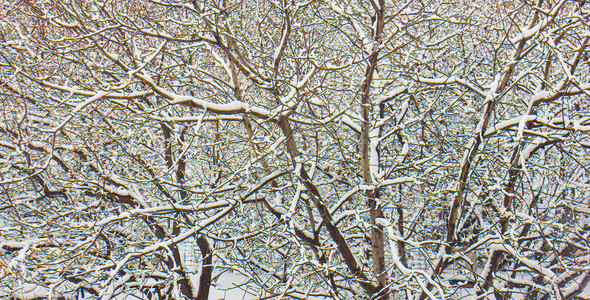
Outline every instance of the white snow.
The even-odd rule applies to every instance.
[[[68,117],[67,117],[56,127],[48,131],[54,133],[61,129],[62,128],[81,110],[87,106],[91,103],[100,99],[104,97],[107,93],[103,91],[100,91],[85,101],[78,104]]]
[[[19,251],[17,256],[10,260],[10,261],[7,265],[9,269],[16,269],[21,263],[25,261],[26,255],[29,250],[30,246],[30,243],[26,242],[22,244],[22,247]],[[6,245],[8,244],[4,243],[2,244]]]
[[[369,165],[370,171],[371,181],[374,182],[380,179],[379,176],[379,157],[377,149],[379,144],[379,140],[378,136],[375,136],[370,138],[369,151]]]
[[[294,108],[297,102],[292,99],[295,97],[297,90],[295,87],[291,87],[290,92],[289,94],[280,98],[280,102],[284,105],[290,108]]]
[[[512,257],[516,259],[523,264],[532,269],[545,276],[545,279],[548,283],[558,279],[558,276],[551,270],[542,266],[537,262],[529,259],[521,255],[518,251],[508,244],[504,243],[502,244],[495,244],[490,247],[492,252],[496,251],[500,251],[509,253]]]
[[[473,149],[472,149],[474,146],[476,141],[475,137],[472,137],[466,146],[466,148],[464,151],[464,152],[460,165],[462,167],[465,165],[469,156],[469,155]]]
[[[407,87],[403,86],[399,86],[383,95],[378,96],[376,100],[375,99],[375,104],[378,105],[384,102],[386,102],[390,100],[407,91]]]
[[[517,134],[516,141],[520,141],[523,137],[523,134],[525,126],[527,122],[532,121],[536,119],[536,116],[534,115],[524,115],[519,118],[518,134],[517,132]]]
[[[356,123],[347,115],[343,115],[341,118],[342,123],[346,124],[348,126],[354,130],[359,133],[361,132],[361,126]]]
[[[539,32],[540,29],[544,23],[540,21],[537,25],[531,28],[521,28],[521,33],[516,36],[510,40],[512,42],[511,43],[515,44],[523,40],[527,40],[534,36],[535,34]]]
[[[311,77],[315,74],[316,70],[316,69],[315,65],[301,80],[297,82],[295,86],[296,86],[297,89],[300,89],[306,86],[309,81]]]
[[[590,117],[586,117],[581,119],[573,121],[573,129],[577,131],[590,131],[590,125],[582,125],[582,123],[587,123],[590,119]]]
[[[316,97],[311,97],[308,101],[309,103],[319,106],[324,106],[324,103],[320,98]]]
[[[549,91],[545,90],[538,90],[540,91],[536,91],[531,98],[531,102],[533,102],[533,103],[543,99],[547,99],[551,97]]]

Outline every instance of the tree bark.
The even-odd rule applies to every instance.
[[[199,288],[196,300],[208,300],[209,296],[209,292],[211,283],[213,267],[212,262],[212,250],[207,240],[203,235],[199,235],[197,239],[197,244],[200,248],[203,260],[202,265],[202,272],[201,274]]]

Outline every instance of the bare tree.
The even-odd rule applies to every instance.
[[[145,299],[208,299],[210,285],[224,272],[241,273],[249,279],[240,286],[254,297],[283,298],[391,299],[418,298],[572,299],[584,290],[590,278],[590,171],[590,66],[588,62],[589,8],[581,1],[230,1],[10,1],[0,4],[0,87],[3,110],[0,126],[0,296],[21,299],[85,296],[104,299],[130,294]]]

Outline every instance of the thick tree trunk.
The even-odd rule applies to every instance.
[[[213,267],[212,262],[212,251],[209,244],[204,236],[200,235],[197,239],[197,244],[200,248],[203,260],[202,265],[202,272],[201,274],[199,288],[196,300],[207,300],[209,297],[209,292],[211,283]]]
[[[365,78],[362,84],[361,91],[361,115],[362,119],[361,130],[361,147],[360,160],[364,182],[370,185],[373,181],[373,174],[371,172],[371,155],[379,155],[371,150],[371,112],[372,104],[370,100],[370,92],[374,73],[377,67],[379,52],[378,48],[371,53],[369,63],[365,71]],[[369,199],[368,204],[370,211],[370,222],[372,226],[371,233],[371,251],[373,267],[373,272],[378,281],[379,291],[376,299],[388,299],[388,291],[381,289],[386,289],[387,281],[385,271],[385,248],[383,231],[383,227],[375,221],[379,218],[383,218],[384,216],[380,203],[378,202],[379,190],[373,190],[366,193]],[[383,32],[384,24],[384,20],[385,4],[383,0],[376,2],[371,2],[375,11],[373,39],[378,46],[381,42],[381,36]],[[379,158],[376,159],[378,164]]]

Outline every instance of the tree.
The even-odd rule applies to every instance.
[[[207,299],[211,282],[223,271],[241,272],[250,279],[243,286],[259,297],[329,297],[342,299],[453,298],[476,295],[480,298],[574,298],[590,281],[589,228],[590,69],[587,52],[589,7],[578,1],[460,1],[442,2],[369,0],[365,1],[40,1],[27,0],[2,3],[0,85],[4,110],[0,130],[1,203],[0,208],[0,295],[17,298],[72,297],[83,290],[97,298],[108,299],[126,293],[149,299],[176,298]]]

